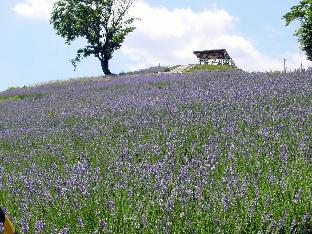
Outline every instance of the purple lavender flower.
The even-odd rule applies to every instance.
[[[230,207],[229,197],[227,195],[223,195],[222,199],[222,203],[224,208],[227,209]]]
[[[192,219],[208,212],[213,226],[211,232],[223,232],[228,220],[223,220],[223,213],[233,208],[238,213],[237,219],[244,217],[240,212],[249,212],[250,217],[263,216],[264,224],[255,224],[274,232],[278,229],[272,214],[280,215],[279,226],[289,230],[291,224],[285,221],[303,216],[303,222],[311,217],[299,208],[306,199],[306,187],[298,191],[296,186],[308,184],[307,178],[300,169],[293,171],[297,162],[310,162],[310,115],[312,110],[308,97],[312,91],[311,72],[286,74],[273,77],[269,74],[232,71],[228,72],[199,72],[191,75],[173,74],[129,76],[121,79],[107,78],[59,83],[5,92],[10,95],[29,94],[43,91],[46,95],[37,99],[29,98],[23,100],[0,103],[0,158],[4,159],[0,167],[0,187],[6,199],[18,204],[12,204],[25,220],[19,221],[22,233],[73,233],[81,231],[90,232],[94,231],[105,232],[129,228],[139,230],[141,224],[164,233],[184,231],[189,228],[195,232],[201,221]],[[32,226],[28,222],[42,216],[40,208],[43,204],[47,213],[56,206],[61,218],[78,211],[95,213],[98,223],[94,229],[100,230],[86,230],[89,226],[82,217],[70,218],[68,225],[57,231],[52,221],[39,220]],[[290,203],[294,206],[294,211],[286,215],[279,214],[279,210],[269,210]],[[183,225],[178,225],[173,218],[190,219],[180,208],[186,210],[193,209],[195,215]],[[277,185],[283,193],[295,192],[293,197],[285,196],[285,202],[277,197]],[[115,227],[114,222],[122,224],[119,219],[123,219],[125,226]],[[293,155],[301,160],[289,160]],[[237,208],[240,201],[244,201],[244,205]],[[149,212],[157,207],[157,213]],[[246,220],[238,220],[243,226]],[[264,205],[264,211],[258,209]]]
[[[68,227],[64,227],[57,233],[60,234],[69,234],[70,232]]]
[[[148,223],[148,219],[145,214],[142,214],[142,215],[141,219],[144,226],[148,226],[149,222]]]
[[[265,201],[265,207],[268,208],[269,207],[271,203],[271,199],[269,194],[266,194]]]
[[[23,219],[20,223],[21,223],[21,229],[23,233],[28,233],[29,231],[29,225],[27,220]]]
[[[284,162],[288,162],[288,156],[287,149],[285,144],[282,144],[280,147],[280,153],[281,157]]]
[[[290,233],[296,233],[296,231],[298,223],[295,219],[293,219],[290,227]]]
[[[305,213],[303,219],[304,222],[307,223],[309,222],[311,218],[310,215],[311,214]]]
[[[99,223],[99,230],[102,231],[106,228],[107,224],[104,220],[100,220]]]
[[[1,221],[0,223],[0,233],[3,233],[4,231],[4,225]]]
[[[302,191],[302,189],[299,189],[296,193],[294,197],[293,202],[296,203],[296,204],[300,202]]]
[[[82,228],[84,225],[83,219],[80,217],[78,217],[77,220],[78,225]]]
[[[35,229],[37,232],[38,233],[42,232],[45,226],[45,224],[43,220],[37,220],[35,224]]]
[[[167,211],[169,212],[173,211],[174,205],[174,203],[172,199],[169,199],[167,203]]]

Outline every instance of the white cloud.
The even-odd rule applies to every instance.
[[[55,0],[23,0],[23,1],[16,4],[13,8],[14,11],[19,15],[26,17],[36,18],[43,19],[49,19],[50,15],[52,11],[53,3],[57,1]]]
[[[305,67],[312,65],[312,64],[304,59],[304,56],[299,54],[299,52],[285,52],[285,54],[274,57],[267,56],[255,48],[251,41],[241,35],[235,29],[238,19],[230,15],[230,13],[224,10],[219,8],[214,4],[208,8],[198,12],[189,9],[179,8],[171,10],[164,7],[153,7],[142,0],[138,0],[136,5],[130,12],[135,16],[142,19],[136,23],[137,29],[128,36],[124,44],[121,48],[120,52],[129,58],[131,62],[127,66],[124,70],[132,70],[160,64],[167,65],[197,63],[196,57],[192,51],[199,50],[221,48],[227,49],[230,54],[240,68],[250,71],[279,70],[283,69],[283,58],[287,58],[287,67],[291,69],[298,68],[302,60]],[[45,19],[49,19],[53,4],[57,0],[23,0],[12,8],[17,14],[26,17]]]
[[[170,10],[164,7],[153,7],[140,0],[132,12],[133,15],[141,18],[141,21],[137,22],[137,28],[126,40],[124,45],[121,49],[122,53],[130,57],[133,63],[128,66],[132,70],[149,66],[156,65],[159,63],[166,65],[197,63],[196,57],[192,51],[199,50],[221,48],[227,49],[230,54],[240,68],[250,71],[279,70],[283,69],[283,58],[287,58],[287,66],[291,69],[298,68],[301,60],[306,67],[312,64],[306,61],[303,56],[296,52],[283,54],[274,58],[265,55],[255,48],[251,41],[240,35],[235,29],[238,20],[232,16],[226,11],[218,8],[214,5],[199,12],[195,12],[190,9],[178,9]]]

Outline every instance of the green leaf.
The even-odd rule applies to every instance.
[[[51,16],[50,21],[56,31],[56,33],[65,39],[65,43],[69,44],[78,38],[84,38],[88,44],[83,48],[79,49],[75,58],[71,60],[76,70],[77,63],[79,63],[83,57],[87,57],[93,55],[101,61],[101,64],[108,64],[106,61],[112,58],[113,52],[120,48],[125,38],[129,33],[133,32],[135,28],[132,24],[138,19],[133,17],[126,17],[135,0],[121,0],[117,1],[113,0],[59,0],[54,4]],[[104,73],[109,72],[108,67],[105,68],[101,67]]]
[[[301,48],[305,53],[307,57],[307,59],[312,61],[312,0],[302,0],[299,4],[292,7],[290,11],[283,16],[287,27],[292,21],[299,20],[301,24],[299,28],[295,33],[295,36],[297,36]]]

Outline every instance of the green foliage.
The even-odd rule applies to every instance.
[[[80,48],[77,52],[77,56],[73,59],[71,61],[76,70],[77,63],[80,62],[83,57],[87,57],[93,55],[100,60],[103,72],[107,75],[111,73],[108,67],[108,62],[112,57],[114,51],[120,48],[127,34],[134,31],[135,27],[132,25],[137,18],[131,17],[127,17],[127,13],[135,0],[59,0],[54,5],[50,21],[57,32],[57,34],[65,38],[67,44],[69,44],[77,38],[84,38],[87,40],[87,44],[84,48]]]
[[[28,94],[12,95],[0,95],[0,103],[1,103],[12,100],[17,100],[17,101],[26,99],[27,98],[38,98],[43,96],[46,94],[38,93],[30,93],[32,94]]]
[[[295,34],[298,38],[301,48],[305,53],[307,57],[307,59],[312,61],[312,0],[303,0],[297,5],[293,6],[289,12],[282,17],[285,21],[287,26],[292,22],[295,20],[299,20],[301,24],[299,29],[297,30]]]
[[[210,70],[210,71],[217,70],[230,70],[237,69],[231,66],[225,65],[214,65],[204,64],[202,65],[197,65],[193,66],[185,71],[183,72],[187,73],[191,73],[195,71]]]
[[[7,91],[18,89],[20,87],[16,87],[12,86],[10,87],[9,88],[8,86]]]

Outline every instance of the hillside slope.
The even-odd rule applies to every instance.
[[[142,75],[117,77],[107,80],[95,79],[53,83],[29,88],[10,90],[0,94],[6,100],[0,103],[0,206],[7,209],[21,234],[27,232],[100,233],[213,233],[265,231],[272,232],[308,232],[311,228],[312,206],[311,202],[312,108],[312,71],[285,74],[249,73],[236,71],[195,72],[191,75],[181,74]]]

